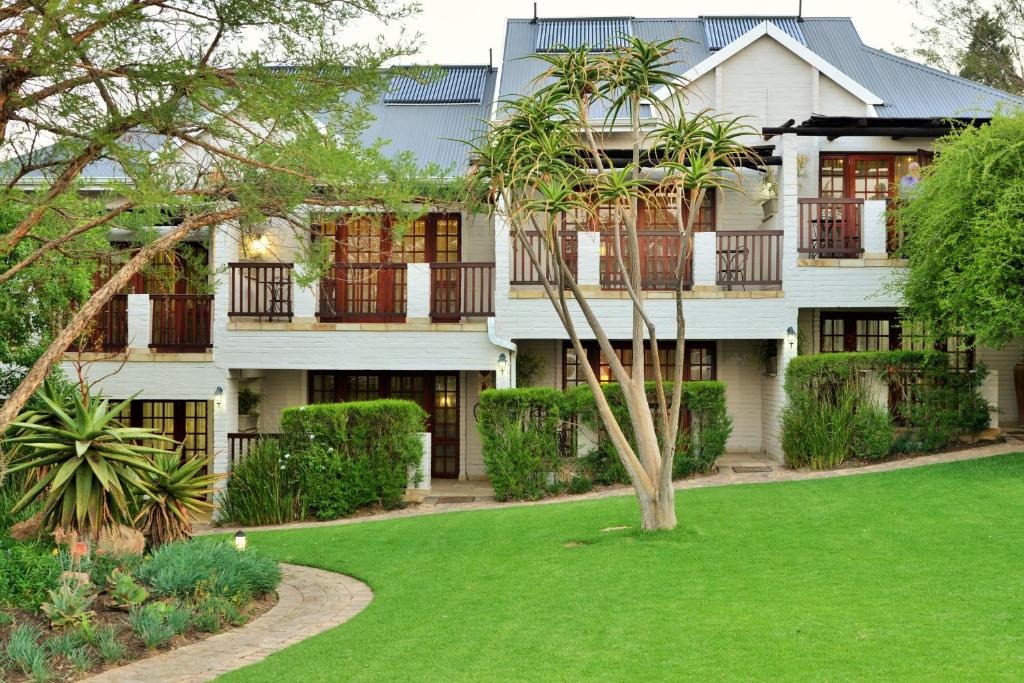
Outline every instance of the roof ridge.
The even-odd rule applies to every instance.
[[[966,85],[987,93],[1016,99],[1024,103],[1024,96],[1016,95],[1000,89],[960,76],[915,61],[862,43],[861,49],[868,51],[876,55],[941,77],[954,82]]]

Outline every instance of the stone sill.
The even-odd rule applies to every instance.
[[[127,353],[113,353],[93,352],[69,353],[65,354],[64,360],[72,362],[79,359],[86,362],[108,361],[117,362],[214,362],[214,351],[184,353],[154,352],[147,349],[138,349],[130,348]]]
[[[460,323],[437,323],[413,321],[402,323],[340,323],[318,322],[314,320],[298,320],[291,322],[270,322],[244,321],[228,322],[227,331],[296,332],[346,331],[375,332],[487,332],[486,322]]]
[[[784,298],[784,291],[777,290],[722,291],[712,286],[709,290],[687,291],[681,297],[685,300],[692,299],[775,299]],[[629,295],[626,291],[583,290],[588,299],[599,300],[629,300]],[[534,290],[511,290],[509,298],[526,300],[539,299],[547,299],[546,292]],[[650,291],[645,293],[645,300],[674,300],[675,292]],[[566,292],[566,299],[573,298],[571,292]]]
[[[908,266],[908,261],[904,259],[893,259],[883,256],[875,256],[869,255],[864,258],[854,259],[812,259],[802,258],[798,259],[798,266],[805,267],[837,267],[844,268],[848,267],[857,268],[871,267],[898,268],[904,268]]]

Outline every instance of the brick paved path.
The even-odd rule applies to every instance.
[[[86,680],[98,683],[144,683],[171,682],[190,683],[211,680],[224,673],[264,659],[270,654],[349,620],[367,606],[373,597],[369,586],[355,579],[341,574],[299,566],[283,564],[283,580],[278,590],[279,602],[265,614],[244,626],[171,651],[103,672]]]

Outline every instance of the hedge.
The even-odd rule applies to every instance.
[[[610,440],[599,437],[596,448],[577,460],[563,453],[564,444],[582,424],[599,436],[603,430],[589,386],[580,386],[562,392],[549,388],[526,388],[491,390],[482,393],[478,413],[478,426],[482,437],[484,463],[498,499],[536,499],[550,492],[583,492],[594,484],[628,483],[628,477]],[[719,382],[686,382],[683,388],[684,405],[690,413],[690,428],[679,433],[672,475],[677,478],[708,471],[723,452],[731,430],[731,420],[725,411],[725,386]],[[618,384],[608,384],[602,386],[613,412],[629,438],[632,434],[627,412]],[[654,382],[648,384],[648,391],[653,399]],[[671,393],[672,383],[665,383],[666,391]]]
[[[928,350],[840,353],[799,356],[790,361],[786,371],[785,386],[788,402],[782,413],[782,444],[787,463],[794,467],[807,466],[816,469],[834,467],[853,457],[875,460],[900,452],[931,452],[949,445],[959,434],[980,432],[988,426],[990,407],[977,391],[987,373],[983,366],[968,374],[951,368],[948,353]],[[903,398],[888,412],[871,399],[864,378],[880,381],[883,389],[899,388]]]
[[[332,519],[350,515],[360,508],[373,505],[391,508],[401,505],[412,467],[421,478],[422,444],[419,435],[425,428],[426,413],[412,401],[383,399],[371,401],[301,406],[283,411],[281,421],[281,449],[288,468],[293,468],[299,492],[298,496],[303,513],[322,519]]]

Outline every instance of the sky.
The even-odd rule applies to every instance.
[[[494,49],[494,63],[500,66],[505,22],[508,17],[529,18],[533,16],[533,0],[420,0],[422,11],[405,29],[422,33],[421,49],[418,55],[404,63],[459,64],[487,64],[489,47]],[[709,15],[796,15],[799,0],[537,0],[539,17],[604,16],[669,17]],[[852,18],[864,42],[870,46],[892,51],[895,46],[911,46],[914,39],[912,24],[921,19],[906,0],[803,0],[803,16],[848,16]],[[351,27],[341,38],[345,40],[363,40],[374,33],[395,36],[396,30],[371,23]]]

